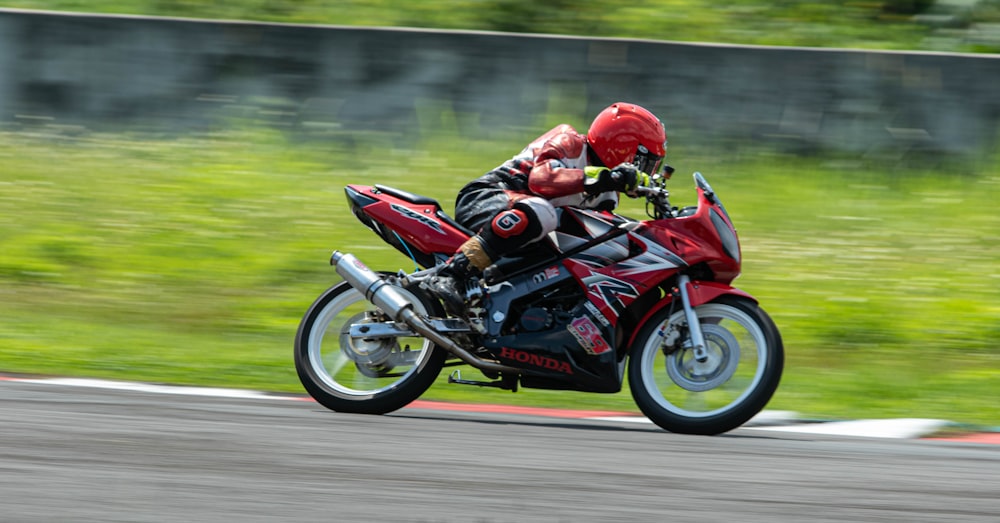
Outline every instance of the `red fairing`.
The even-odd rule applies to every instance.
[[[597,265],[572,259],[565,260],[565,265],[586,291],[589,300],[613,326],[617,323],[620,315],[640,296],[669,280],[681,270],[704,263],[714,276],[711,282],[698,282],[690,289],[692,304],[698,306],[726,293],[751,297],[729,285],[740,273],[739,253],[735,259],[727,254],[717,226],[732,232],[732,227],[721,208],[707,199],[703,191],[698,189],[699,205],[695,213],[679,217],[645,222],[628,233],[627,250],[623,244],[619,257],[613,257],[613,252],[594,249],[587,251],[611,263]],[[654,310],[644,314],[647,318],[668,303],[668,299],[658,303]]]
[[[453,253],[469,238],[467,234],[438,217],[437,212],[441,207],[431,204],[418,204],[399,199],[385,193],[379,192],[368,186],[350,185],[353,189],[377,200],[377,202],[364,207],[363,211],[383,226],[389,228],[406,241],[425,253]]]
[[[747,298],[755,302],[758,301],[753,296],[746,292],[721,283],[706,281],[693,281],[689,286],[688,291],[691,304],[694,307],[707,303],[722,295],[735,295]]]
[[[688,292],[692,307],[696,307],[709,302],[722,295],[732,295],[744,297],[757,302],[758,300],[748,293],[741,290],[722,283],[707,281],[692,281],[688,288]],[[642,325],[646,323],[648,319],[670,304],[671,300],[662,300],[644,315],[638,324]],[[628,343],[629,347],[633,343],[638,331],[631,333]]]
[[[609,275],[612,271],[608,268],[594,269],[585,264],[572,259],[567,259],[563,262],[570,272],[587,292],[587,298],[600,312],[612,327],[616,325],[620,315],[630,303],[641,294],[634,285]]]
[[[705,262],[711,270],[715,281],[730,283],[740,274],[741,266],[739,261],[726,255],[721,239],[712,224],[711,214],[713,209],[719,209],[707,200],[702,189],[698,189],[699,206],[695,214],[688,216],[648,222],[650,226],[639,231],[640,235],[644,236],[674,252],[690,266]],[[715,211],[718,217],[724,220],[727,226],[732,227],[725,214]]]

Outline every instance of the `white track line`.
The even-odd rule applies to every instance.
[[[755,430],[763,430],[815,434],[885,438],[919,438],[933,433],[949,425],[949,421],[933,419],[910,418],[900,419],[878,419],[817,423],[786,426],[760,427],[750,427]]]
[[[796,421],[793,414],[786,411],[763,411],[740,428],[755,430],[799,433],[864,437],[910,439],[922,437],[933,433],[949,425],[950,421],[931,419],[908,418],[902,419],[881,419],[810,423]],[[590,418],[605,421],[641,423],[653,423],[645,417],[606,417],[602,418]]]
[[[742,427],[751,430],[883,438],[918,438],[932,433],[950,424],[944,420],[915,418],[866,420],[812,423],[797,422],[794,412],[764,410]],[[164,394],[227,398],[302,401],[304,397],[275,394],[251,390],[164,385],[147,383],[78,378],[0,378],[0,380],[61,386],[94,388]],[[622,417],[605,417],[583,418],[601,421],[636,423],[653,423],[642,415]]]
[[[66,386],[96,388],[104,389],[179,395],[249,399],[290,400],[301,400],[297,397],[276,395],[250,390],[198,387],[173,386],[134,382],[111,381],[95,379],[63,378],[39,379],[27,379],[15,378],[8,381]]]

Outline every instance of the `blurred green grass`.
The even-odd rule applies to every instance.
[[[334,247],[355,253],[373,267],[392,270],[413,265],[357,222],[347,209],[341,188],[348,183],[382,183],[438,198],[449,212],[459,187],[520,149],[525,136],[481,142],[447,131],[427,136],[409,150],[390,149],[375,135],[348,147],[335,140],[301,140],[271,129],[236,129],[170,138],[128,135],[0,133],[0,332],[0,371],[66,375],[301,392],[291,361],[292,343],[299,319],[314,298],[337,279],[326,260]],[[1000,193],[1000,165],[995,160],[930,169],[903,168],[888,162],[793,157],[743,146],[721,151],[672,143],[671,162],[679,169],[671,183],[675,205],[694,203],[690,171],[701,170],[723,198],[741,233],[746,265],[736,285],[757,296],[782,330],[789,356],[784,380],[769,408],[795,410],[810,418],[931,417],[984,425],[1000,425],[995,405],[1000,393],[1000,215],[993,209]],[[636,411],[627,392],[605,395],[526,390],[518,394],[448,385],[441,379],[425,398]],[[621,212],[638,218],[644,213],[639,202],[627,201]]]

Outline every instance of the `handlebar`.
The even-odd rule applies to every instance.
[[[654,185],[646,186],[637,186],[630,194],[630,196],[639,197],[645,197],[647,202],[646,209],[649,216],[655,219],[671,218],[675,217],[675,211],[669,201],[669,191],[664,187],[654,181]]]
[[[634,190],[635,196],[641,196],[658,195],[662,194],[665,196],[669,196],[669,191],[665,188],[653,186],[637,186]]]

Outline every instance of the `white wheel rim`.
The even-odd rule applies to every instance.
[[[665,365],[657,364],[660,358],[667,359],[660,348],[663,339],[655,333],[666,332],[667,328],[656,329],[653,335],[646,339],[640,353],[642,386],[650,397],[663,409],[675,414],[691,418],[706,418],[728,411],[745,400],[759,385],[763,378],[768,356],[767,338],[755,320],[742,310],[731,306],[713,303],[696,307],[698,318],[718,318],[722,321],[732,322],[746,331],[742,334],[739,352],[739,375],[732,377],[740,380],[737,384],[730,380],[718,387],[702,392],[688,391],[669,380]],[[733,399],[720,401],[718,397],[730,395],[726,390],[721,390],[731,383],[741,390]],[[693,410],[667,398],[668,394],[672,398],[683,398],[685,405],[703,405],[705,409]],[[670,317],[666,323],[679,323],[684,321],[683,311],[679,311]],[[744,367],[744,359],[753,356],[756,360],[756,365]],[[747,341],[752,342],[753,347],[746,346]],[[721,406],[709,407],[721,402]]]
[[[381,386],[370,388],[355,388],[342,383],[333,377],[349,366],[353,366],[354,362],[345,355],[339,344],[339,333],[341,325],[330,325],[340,316],[345,320],[352,315],[341,315],[350,306],[361,303],[371,310],[376,310],[375,306],[366,301],[358,291],[352,288],[340,294],[324,306],[317,316],[308,335],[308,361],[316,377],[326,386],[344,395],[363,397],[369,397],[397,387],[425,365],[431,352],[431,342],[424,338],[419,349],[420,353],[415,363],[402,375],[393,380],[383,379],[391,382]],[[415,312],[426,315],[426,310],[421,302],[404,289],[397,289],[409,298],[414,307]],[[324,357],[324,340],[332,340],[335,350],[328,346]],[[371,380],[359,376],[354,379],[359,382]]]

